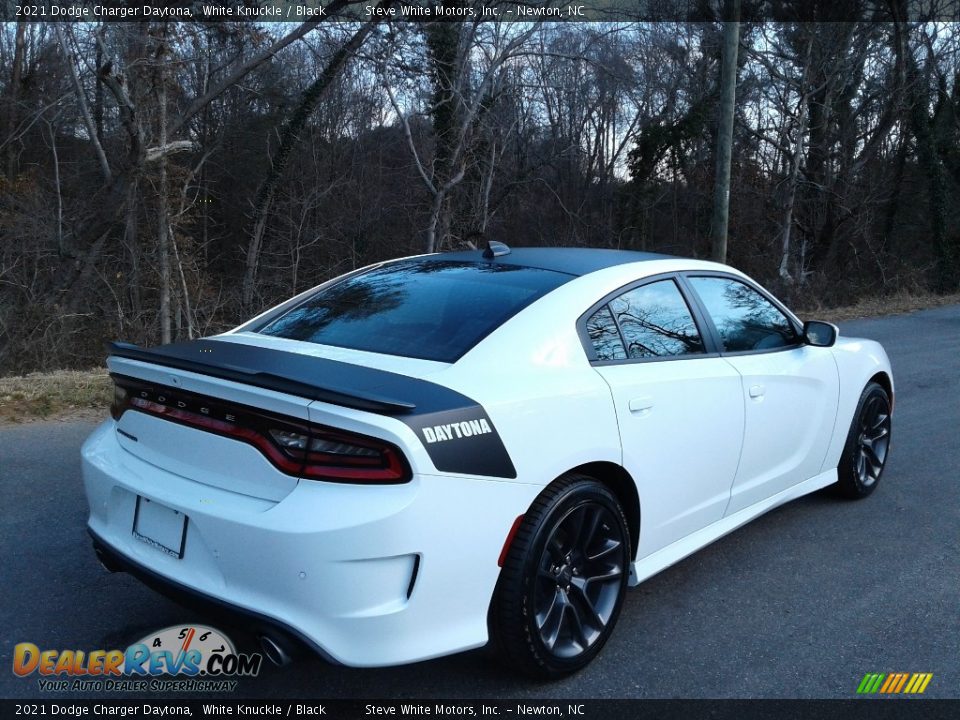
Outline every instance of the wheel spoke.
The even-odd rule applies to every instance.
[[[876,443],[880,441],[889,435],[889,428],[881,426],[879,429],[870,431],[867,436],[870,439],[872,443]]]
[[[585,555],[593,543],[603,519],[601,509],[597,507],[588,508],[589,516],[587,521],[584,525],[584,532],[577,545],[582,550]]]
[[[556,533],[547,544],[546,549],[553,564],[561,564],[564,560],[566,554],[559,538]]]
[[[575,579],[571,584],[571,600],[576,597],[577,601],[574,605],[579,605],[585,612],[590,621],[591,626],[599,632],[605,627],[606,622],[600,614],[592,601],[586,591],[587,581]]]
[[[862,481],[866,479],[865,474],[865,462],[866,462],[864,453],[861,451],[857,453],[855,463],[855,471],[858,478]]]
[[[622,543],[616,540],[608,539],[607,540],[603,548],[598,552],[591,554],[586,554],[585,557],[588,562],[592,562],[604,557],[616,551],[621,547]]]
[[[568,603],[564,594],[557,588],[550,606],[546,614],[545,613],[541,622],[539,614],[537,619],[541,637],[548,650],[552,650],[559,637],[561,630]]]
[[[568,554],[578,547],[580,537],[583,531],[585,516],[585,508],[580,508],[572,513],[567,519],[563,526],[566,532],[566,541],[563,545],[563,551],[565,555]]]
[[[877,470],[882,466],[882,462],[876,452],[872,444],[863,443],[862,446],[863,453],[865,458],[873,470]]]
[[[888,414],[878,412],[875,416],[873,420],[870,424],[870,429],[874,431],[878,431],[882,429],[886,431],[885,425],[889,418]]]
[[[582,573],[585,584],[600,583],[605,583],[620,578],[622,574],[622,569],[618,566],[607,566],[606,568],[593,574]]]
[[[587,636],[583,620],[579,609],[568,597],[565,615],[573,637],[580,646],[581,650],[585,650],[590,644],[590,640]]]

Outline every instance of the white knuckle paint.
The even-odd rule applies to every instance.
[[[739,272],[714,263],[670,258],[613,265],[570,280],[510,318],[453,364],[397,357],[258,335],[253,321],[216,339],[374,368],[440,385],[475,401],[469,411],[448,414],[412,427],[397,416],[363,411],[131,359],[109,358],[110,371],[151,383],[385,441],[401,450],[413,476],[406,484],[374,486],[298,479],[279,471],[254,446],[131,410],[99,427],[83,446],[83,478],[91,510],[88,527],[110,548],[158,576],[292,627],[334,660],[352,666],[380,666],[417,661],[481,646],[487,642],[487,614],[500,571],[497,562],[515,518],[525,513],[544,487],[565,473],[584,465],[627,473],[636,487],[641,522],[630,581],[634,585],[776,506],[835,482],[839,460],[861,391],[876,373],[892,374],[884,348],[869,340],[840,339],[832,348],[800,346],[774,352],[615,364],[590,364],[578,332],[577,319],[607,294],[646,276],[689,271]],[[138,495],[177,511],[188,517],[183,559],[176,559],[132,535],[133,519]],[[441,453],[466,453],[498,436],[517,471],[515,479],[439,471],[431,459]]]

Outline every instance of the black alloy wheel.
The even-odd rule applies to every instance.
[[[554,524],[540,560],[534,594],[535,620],[543,646],[557,657],[572,658],[590,648],[604,632],[612,617],[620,592],[621,578],[626,571],[620,557],[624,541],[614,517],[607,507],[587,500],[576,506]]]
[[[855,499],[865,497],[876,488],[885,467],[889,454],[892,428],[890,400],[886,390],[878,384],[871,381],[864,390],[855,413],[838,469],[838,488],[844,496]]]
[[[595,657],[609,637],[620,612],[629,574],[630,537],[625,516],[615,496],[605,486],[586,476],[569,475],[557,481],[542,492],[524,518],[509,551],[491,609],[491,633],[498,653],[508,664],[529,675],[545,679],[556,678],[581,669]]]

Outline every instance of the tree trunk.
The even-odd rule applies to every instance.
[[[9,141],[15,133],[18,113],[19,92],[22,80],[22,69],[24,60],[25,32],[27,24],[24,20],[20,20],[17,24],[15,39],[15,49],[11,79],[8,116],[7,121],[7,136],[8,140],[6,173],[8,178],[12,180],[15,176],[17,171],[17,157],[15,143]]]
[[[104,181],[108,183],[112,180],[112,171],[104,149],[97,136],[95,125],[87,103],[86,97],[76,66],[75,58],[67,38],[72,31],[69,25],[65,33],[60,23],[55,23],[55,29],[57,38],[65,59],[73,86],[81,116],[100,165]]]
[[[180,289],[182,293],[183,315],[185,315],[187,324],[187,338],[194,339],[195,335],[194,330],[193,313],[191,305],[188,287],[182,261],[177,246],[173,228],[168,225],[170,235],[169,240],[177,267],[179,279],[181,284]],[[178,303],[177,313],[177,317],[180,318],[181,312],[181,308]],[[179,321],[177,327],[179,336],[180,325]]]
[[[129,276],[127,285],[129,289],[131,312],[133,317],[139,320],[142,313],[142,308],[140,290],[141,285],[140,270],[140,246],[138,232],[137,182],[130,182],[127,189],[125,208],[126,214],[124,225],[124,235],[125,243],[129,257]]]
[[[443,193],[437,192],[434,196],[431,205],[430,214],[426,234],[426,252],[431,253],[435,252],[437,248],[437,230],[445,197]]]
[[[460,23],[437,22],[426,25],[426,41],[429,53],[430,71],[433,85],[432,122],[435,142],[433,183],[438,195],[433,200],[427,234],[427,252],[434,252],[442,248],[449,240],[452,208],[451,201],[445,188],[452,187],[451,178],[454,173],[453,163],[456,155],[463,112],[463,98],[459,91],[463,62],[461,55],[462,28]]]
[[[161,344],[171,343],[171,270],[168,196],[167,154],[163,153],[158,161],[159,168],[157,222],[158,245],[161,287],[160,292],[160,312]],[[158,102],[159,124],[158,145],[165,148],[167,142],[167,112],[166,68],[164,64],[165,46],[165,32],[159,40],[162,44],[157,54],[158,68]]]
[[[712,250],[712,258],[718,262],[726,262],[727,252],[733,129],[735,105],[740,6],[740,0],[726,0],[724,10],[725,19],[723,34],[719,124],[717,140],[717,151],[716,174],[711,228]]]
[[[56,234],[58,253],[62,258],[65,250],[63,239],[63,205],[62,192],[57,144],[57,130],[53,123],[48,123],[48,127],[51,143],[51,149],[53,161],[54,182],[56,195]]]
[[[259,190],[255,204],[255,224],[247,247],[245,272],[242,290],[242,303],[246,311],[252,311],[260,256],[267,222],[275,195],[294,148],[299,141],[301,132],[315,109],[317,104],[347,61],[362,45],[378,21],[373,19],[362,26],[332,57],[320,75],[304,92],[300,103],[281,132],[281,144],[270,171]],[[391,0],[380,5],[393,4]]]
[[[949,273],[950,258],[947,249],[946,190],[944,174],[937,148],[934,125],[928,110],[930,100],[927,89],[931,72],[929,65],[921,74],[914,57],[910,56],[908,60],[911,91],[909,114],[910,128],[916,140],[916,149],[918,165],[926,180],[927,200],[927,217],[929,225],[930,242],[935,253],[936,271],[932,289],[942,292],[950,288]]]
[[[98,141],[103,145],[104,139],[103,133],[104,125],[104,83],[98,72],[96,76],[94,107],[94,122]],[[95,68],[101,68],[103,65],[103,47],[102,40],[105,29],[102,22],[96,31],[101,39],[96,45],[95,58]]]
[[[778,270],[779,276],[784,280],[789,282],[793,279],[789,270],[789,260],[791,252],[791,241],[794,211],[799,180],[799,169],[803,155],[804,139],[807,128],[807,103],[805,97],[801,99],[799,110],[800,116],[798,120],[797,137],[790,161],[789,175],[787,181],[787,187],[783,210],[784,214],[781,247],[781,257]]]
[[[778,268],[780,278],[790,283],[793,278],[790,273],[789,269],[794,211],[799,182],[800,165],[803,157],[804,139],[807,133],[810,92],[808,87],[812,48],[812,34],[808,39],[803,70],[800,80],[798,109],[797,134],[789,160],[789,172],[783,208],[784,215],[781,240],[781,257]],[[789,90],[784,91],[789,97]],[[784,115],[788,112],[785,106]],[[789,131],[786,138],[789,140]]]

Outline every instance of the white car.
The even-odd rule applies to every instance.
[[[772,508],[828,485],[855,499],[876,488],[889,453],[893,388],[890,362],[876,341],[838,337],[833,324],[800,321],[764,289],[731,267],[703,261],[616,250],[520,248],[491,243],[486,250],[434,254],[380,263],[331,280],[220,336],[146,349],[114,342],[107,362],[117,389],[111,416],[82,447],[90,532],[105,567],[126,570],[166,592],[240,615],[260,637],[268,657],[282,663],[302,643],[332,661],[353,666],[381,666],[421,660],[491,644],[510,665],[533,676],[554,677],[580,669],[600,651],[617,621],[626,590]]]

